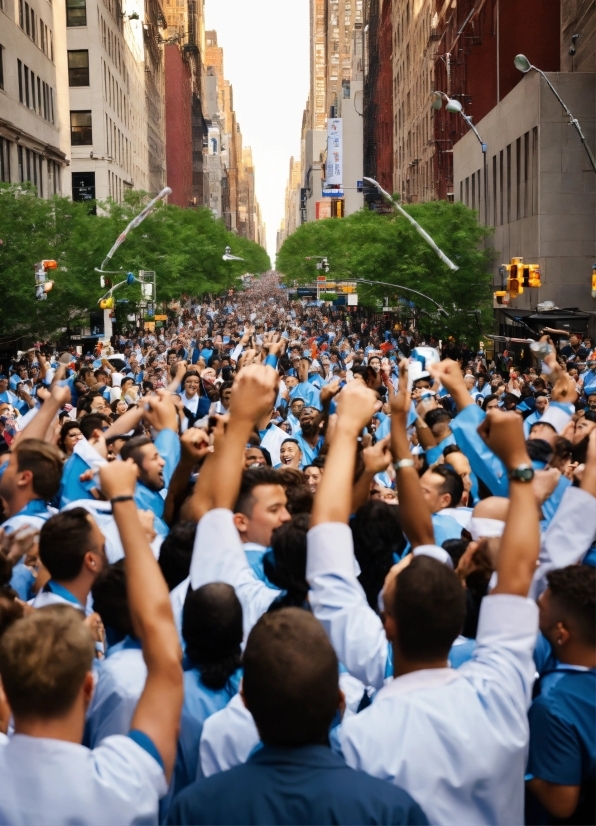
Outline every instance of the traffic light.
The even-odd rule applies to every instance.
[[[47,293],[54,287],[54,281],[48,281],[47,276],[47,271],[57,269],[58,266],[56,261],[52,259],[44,259],[34,265],[36,292],[36,300],[47,300]]]
[[[592,288],[591,293],[593,298],[596,298],[596,264],[594,264],[592,270]]]
[[[99,305],[102,310],[110,309],[114,308],[115,301],[112,295],[107,298],[100,300]]]
[[[528,266],[529,271],[529,275],[528,284],[530,288],[541,288],[541,278],[540,265],[536,264],[532,264]]]
[[[519,257],[512,257],[510,264],[506,266],[507,272],[507,289],[512,299],[523,293],[523,265],[522,267],[523,258]]]
[[[494,297],[497,304],[501,305],[508,304],[508,300],[507,298],[508,294],[506,290],[499,290],[494,292]]]
[[[101,288],[110,289],[112,286],[112,282],[111,278],[107,276],[101,275],[100,278],[100,284]]]

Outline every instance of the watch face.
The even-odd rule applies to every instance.
[[[512,471],[511,476],[512,478],[517,479],[524,482],[530,482],[534,477],[535,473],[533,467],[519,467]]]

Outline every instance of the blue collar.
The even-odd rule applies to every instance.
[[[35,499],[28,502],[16,515],[36,515],[40,516],[45,514],[49,519],[49,514],[47,511],[47,505],[45,501],[41,499]]]
[[[49,580],[47,584],[45,585],[43,590],[46,592],[50,592],[62,598],[66,601],[78,608],[84,611],[85,607],[79,601],[70,591],[63,586],[53,580]]]

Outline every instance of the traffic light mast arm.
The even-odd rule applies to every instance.
[[[440,304],[430,297],[414,289],[395,284],[390,283],[358,278],[356,278],[356,283],[373,284],[388,287],[392,287],[414,293],[432,302],[440,312],[447,316],[449,315],[445,309]]]

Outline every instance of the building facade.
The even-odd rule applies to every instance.
[[[0,182],[15,183],[30,181],[41,197],[70,193],[70,177],[67,170],[70,147],[69,139],[68,76],[66,40],[66,23],[63,6],[53,6],[45,0],[1,0],[0,5]]]

